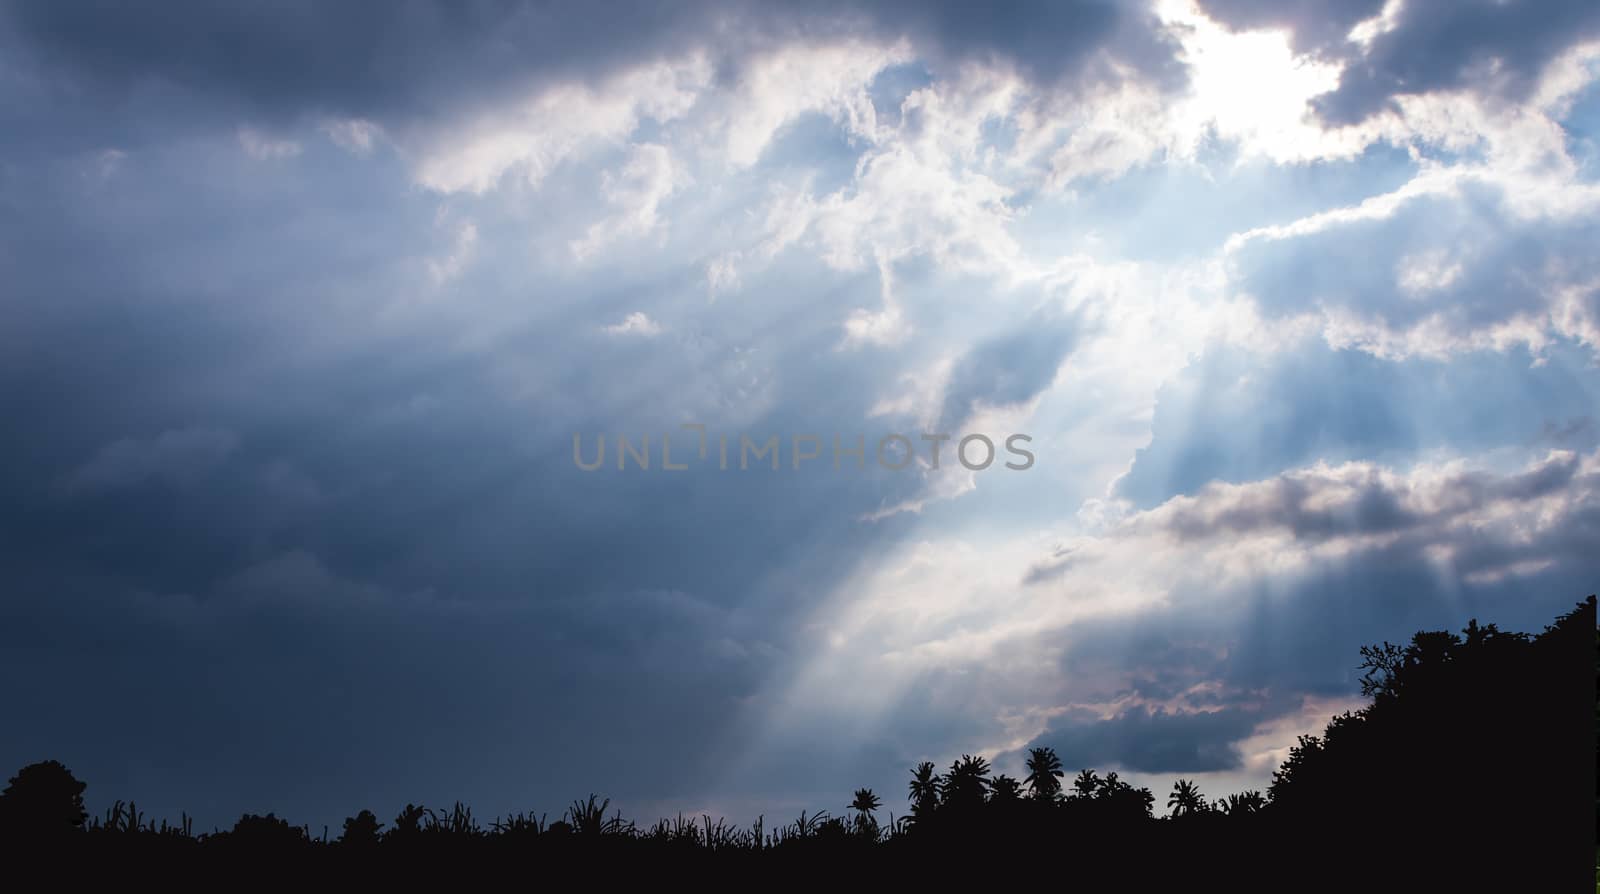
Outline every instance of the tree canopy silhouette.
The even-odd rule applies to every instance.
[[[1030,749],[1029,756],[1026,762],[1027,775],[1024,780],[1031,797],[1041,801],[1052,802],[1061,796],[1061,779],[1064,775],[1061,762],[1055,751],[1049,747],[1035,747]]]
[[[82,797],[86,784],[76,779],[62,763],[51,760],[25,766],[12,777],[0,796],[0,827],[7,836],[24,835],[38,837],[66,835],[81,828],[87,816]]]

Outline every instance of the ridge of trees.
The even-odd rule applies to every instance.
[[[572,803],[557,819],[526,812],[483,822],[463,803],[441,809],[409,804],[387,823],[367,809],[318,834],[272,814],[245,814],[229,829],[195,834],[190,818],[159,822],[120,800],[96,816],[83,805],[86,785],[56,760],[23,766],[0,793],[0,846],[24,854],[63,848],[178,860],[258,858],[416,862],[430,855],[511,856],[593,860],[607,853],[628,854],[637,865],[775,860],[878,862],[912,854],[911,865],[976,848],[1016,848],[1021,855],[1096,855],[1111,859],[1158,852],[1162,858],[1130,867],[1107,863],[1083,867],[1080,874],[1107,884],[1159,886],[1182,866],[1210,867],[1238,860],[1261,871],[1263,887],[1273,873],[1296,872],[1300,884],[1361,877],[1356,868],[1388,867],[1374,878],[1407,884],[1497,880],[1522,887],[1559,877],[1580,841],[1584,867],[1600,807],[1593,771],[1600,763],[1596,600],[1593,595],[1534,636],[1471,622],[1459,633],[1420,631],[1405,645],[1383,643],[1361,649],[1363,708],[1332,717],[1322,734],[1299,737],[1265,789],[1208,798],[1193,780],[1177,779],[1165,797],[1166,816],[1155,816],[1156,794],[1110,773],[1084,768],[1069,780],[1060,755],[1047,745],[1029,749],[1022,780],[994,771],[986,757],[963,754],[941,773],[931,761],[911,768],[904,813],[896,815],[880,794],[863,787],[839,813],[804,813],[787,824],[738,826],[708,817],[663,819],[647,827],[626,819],[596,795]]]

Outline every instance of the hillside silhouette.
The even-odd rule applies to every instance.
[[[1068,770],[1069,757],[1044,746],[1029,751],[1022,780],[996,773],[983,756],[963,755],[942,770],[929,762],[911,768],[903,792],[856,791],[850,804],[783,822],[736,826],[708,817],[678,817],[644,825],[623,818],[597,795],[571,803],[557,818],[531,813],[482,820],[465,805],[408,805],[391,819],[360,809],[338,829],[314,831],[274,815],[245,814],[230,828],[197,833],[188,819],[157,820],[120,801],[92,816],[84,805],[85,784],[54,760],[25,766],[0,793],[0,849],[9,874],[36,860],[61,871],[150,872],[153,878],[234,879],[248,866],[258,879],[307,872],[358,880],[415,878],[418,872],[541,880],[555,870],[602,883],[736,878],[778,886],[804,877],[839,883],[917,883],[975,878],[991,884],[1053,878],[1085,890],[1559,890],[1588,886],[1600,806],[1594,771],[1600,764],[1596,600],[1593,595],[1537,634],[1513,633],[1473,621],[1459,633],[1419,632],[1403,645],[1383,643],[1361,649],[1362,693],[1370,704],[1332,718],[1321,735],[1301,737],[1265,789],[1211,797],[1186,778],[1159,793],[1095,769]]]

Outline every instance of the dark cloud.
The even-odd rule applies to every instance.
[[[1079,318],[1054,306],[1045,306],[1036,310],[1015,329],[991,337],[975,345],[954,364],[946,384],[938,431],[953,433],[979,407],[1003,407],[1025,403],[1043,392],[1053,381],[1059,369],[1080,339],[1083,323]]]
[[[1384,6],[1384,0],[1200,0],[1200,8],[1210,18],[1235,30],[1288,29],[1291,33],[1294,47],[1299,53],[1310,53],[1334,51],[1342,47],[1350,30],[1358,23],[1379,14]]]
[[[1184,539],[1223,537],[1270,529],[1285,529],[1301,540],[1322,541],[1336,536],[1384,534],[1448,522],[1461,513],[1478,511],[1496,503],[1519,503],[1562,492],[1576,481],[1581,462],[1575,453],[1554,454],[1525,473],[1503,477],[1480,472],[1461,473],[1418,485],[1378,474],[1376,470],[1325,473],[1320,470],[1291,474],[1231,491],[1208,489],[1195,501],[1171,504],[1158,514],[1158,525]]]
[[[575,625],[565,610],[534,602],[479,605],[390,594],[339,577],[303,554],[272,559],[200,598],[119,592],[109,580],[78,589],[60,572],[50,575],[47,594],[13,575],[0,611],[0,650],[7,678],[33,681],[3,688],[11,727],[2,757],[12,764],[43,754],[58,755],[90,782],[95,801],[135,797],[155,815],[187,810],[201,826],[227,823],[246,807],[332,824],[363,804],[389,816],[408,800],[435,805],[465,797],[483,814],[526,809],[555,810],[602,778],[622,798],[687,798],[711,785],[723,745],[741,700],[765,679],[769,656],[720,645],[733,631],[719,619],[651,594],[611,604],[607,624]]]
[[[0,222],[9,262],[0,407],[22,423],[0,445],[0,697],[9,714],[0,767],[56,755],[91,782],[95,802],[132,797],[169,817],[187,809],[205,827],[250,808],[335,824],[352,810],[467,799],[482,812],[559,807],[601,784],[622,803],[693,804],[714,788],[727,755],[772,706],[753,697],[794,663],[793,634],[839,578],[902,526],[853,524],[859,514],[914,495],[916,477],[816,470],[581,473],[571,462],[571,434],[658,435],[694,413],[717,434],[833,433],[866,416],[874,397],[859,381],[892,381],[892,356],[836,350],[839,321],[877,286],[841,276],[831,310],[770,329],[762,317],[705,305],[702,281],[675,268],[615,267],[536,284],[466,272],[463,289],[430,294],[423,262],[438,250],[437,205],[407,189],[407,174],[383,158],[351,167],[331,148],[312,170],[253,163],[231,145],[180,145],[130,156],[117,178],[88,184],[70,164],[43,166],[5,195],[22,212]],[[619,319],[645,293],[674,327],[655,340],[606,338],[596,321]],[[780,264],[749,282],[783,306],[815,298],[816,271],[798,274]],[[485,210],[483,252],[525,252],[526,227],[497,226]],[[810,776],[803,766],[763,783],[770,792]]]
[[[1324,482],[1297,478],[1279,478],[1220,508],[1178,506],[1164,517],[1164,527],[1182,538],[1193,539],[1233,535],[1270,528],[1285,528],[1298,537],[1321,539],[1335,534],[1384,533],[1419,523],[1416,515],[1403,505],[1399,495],[1376,480],[1365,481],[1351,501],[1329,508],[1308,508],[1324,495],[1318,485]]]
[[[742,54],[793,37],[875,36],[918,39],[931,62],[998,59],[1042,80],[1111,75],[1111,59],[1171,84],[1181,75],[1170,43],[1161,36],[1152,15],[1137,4],[1098,0],[1049,3],[1029,0],[995,5],[827,2],[803,8],[735,0],[677,4],[634,2],[608,5],[605,15],[573,4],[492,0],[460,4],[419,0],[329,5],[298,0],[266,9],[246,3],[176,2],[152,11],[109,2],[66,5],[12,3],[4,10],[4,31],[17,51],[84,88],[131,97],[150,84],[164,84],[220,98],[279,121],[303,114],[335,114],[401,122],[483,104],[542,79],[596,76],[642,60],[708,49],[719,61],[724,77],[736,77]]]
[[[1587,415],[1575,417],[1560,423],[1553,420],[1546,423],[1542,432],[1541,437],[1558,446],[1566,446],[1574,444],[1592,443],[1600,438],[1596,438],[1594,417]]]
[[[957,2],[928,4],[908,1],[864,6],[882,31],[891,33],[902,27],[915,38],[926,34],[934,51],[958,59],[974,57],[1014,62],[1026,76],[1048,83],[1075,76],[1103,77],[1111,74],[1105,63],[1115,60],[1168,87],[1181,84],[1184,69],[1175,57],[1176,43],[1163,33],[1152,12],[1142,4],[1117,0],[1073,0],[1064,3],[1047,0],[1010,0],[1004,3],[979,5]]]
[[[258,114],[328,113],[380,117],[493,96],[494,92],[536,74],[591,74],[645,55],[684,50],[704,40],[717,17],[739,11],[740,4],[684,5],[624,3],[603,16],[567,4],[488,1],[458,4],[423,1],[398,3],[360,2],[335,6],[295,1],[268,9],[246,3],[179,2],[156,9],[133,9],[118,3],[87,3],[72,8],[30,3],[7,4],[6,19],[14,38],[48,69],[86,79],[86,86],[130,93],[148,81],[160,81],[242,102]]]
[[[1058,578],[1076,565],[1072,548],[1059,548],[1051,555],[1031,565],[1020,582],[1025,586],[1043,583]]]
[[[1513,99],[1522,99],[1531,92],[1544,68],[1561,53],[1600,34],[1600,7],[1585,0],[1494,2],[1487,0],[1409,0],[1401,5],[1395,28],[1375,38],[1365,53],[1350,55],[1338,89],[1314,103],[1319,112],[1332,123],[1355,122],[1383,109],[1395,96],[1467,88]]]
[[[1564,491],[1578,479],[1579,454],[1553,454],[1526,472],[1500,477],[1483,472],[1466,472],[1416,484],[1367,469],[1299,472],[1235,489],[1206,489],[1196,501],[1174,502],[1156,513],[1157,525],[1184,539],[1236,536],[1271,529],[1284,529],[1303,541],[1319,541],[1351,534],[1386,534],[1433,525],[1445,525],[1462,513],[1484,510],[1492,504],[1527,502]]]
[[[1264,716],[1262,711],[1233,707],[1218,710],[1174,712],[1140,705],[1106,720],[1088,711],[1072,710],[1059,717],[1030,746],[1052,746],[1067,765],[1082,768],[1122,767],[1129,771],[1155,773],[1193,773],[1236,769],[1242,762],[1235,743],[1249,736]]]
[[[190,428],[164,432],[151,440],[121,439],[107,445],[68,478],[64,485],[71,492],[89,492],[137,486],[152,479],[162,479],[179,483],[188,483],[202,476],[226,457],[237,445],[237,438],[230,432],[201,428]]]

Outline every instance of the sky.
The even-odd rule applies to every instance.
[[[148,814],[225,827],[246,810],[334,828],[354,812],[467,801],[480,817],[561,809],[594,791],[635,819],[706,813],[739,821],[842,808],[865,785],[901,814],[910,767],[980,753],[1016,777],[1029,746],[1166,791],[1181,776],[1214,797],[1265,785],[1295,739],[1359,704],[1359,647],[1478,619],[1533,632],[1597,588],[1600,551],[1600,7],[1590,2],[1158,0],[996,3],[653,4],[180,2],[158,4],[0,2],[0,686],[0,769],[57,758],[87,783],[91,810],[132,798]],[[741,458],[741,440],[778,439],[778,457]]]

